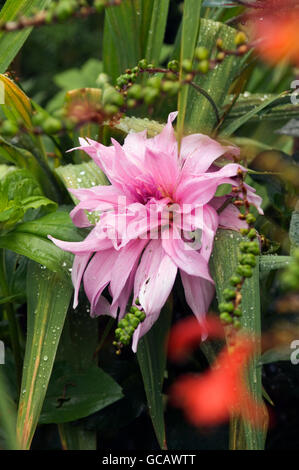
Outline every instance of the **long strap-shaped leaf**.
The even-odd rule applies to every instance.
[[[15,57],[29,35],[32,28],[25,28],[25,29],[7,34],[6,32],[0,32],[0,73],[4,72]],[[50,0],[25,0],[21,1],[11,0],[7,0],[0,13],[0,21],[3,22],[13,21],[23,15],[29,15],[33,8],[41,9],[48,5]]]
[[[4,370],[0,367],[0,425],[4,433],[4,444],[6,450],[16,450],[20,447],[17,441],[15,430],[16,424],[16,412],[15,405],[8,391]]]
[[[227,283],[230,276],[234,274],[238,261],[239,249],[238,247],[242,237],[236,232],[228,230],[219,230],[216,235],[213,252],[210,263],[212,276],[216,284],[216,288],[217,300],[220,302],[224,300],[223,295],[224,288],[228,287]],[[259,265],[254,270],[252,278],[247,279],[242,289],[242,308],[243,312],[242,321],[242,326],[250,333],[259,339],[261,332],[260,303],[259,282]],[[258,450],[264,448],[265,432],[252,426],[248,423],[240,419],[234,419],[231,423],[231,436],[237,436],[237,440],[233,437],[233,447],[239,449]],[[254,398],[258,402],[262,402],[262,392],[261,369],[259,366],[259,356],[257,355],[252,361],[248,370],[248,383]],[[267,417],[265,413],[265,429],[267,425]]]
[[[137,357],[142,374],[147,400],[149,412],[160,447],[163,449],[167,448],[165,431],[164,414],[164,408],[162,392],[166,362],[166,349],[165,345],[166,337],[170,327],[172,308],[172,303],[169,298],[167,303],[160,313],[160,317],[151,329],[139,342],[137,353]]]
[[[73,289],[70,283],[62,280],[57,274],[49,271],[36,263],[31,262],[28,267],[27,278],[28,311],[27,338],[22,384],[17,423],[17,432],[22,449],[29,449],[36,428],[52,370],[60,337]]]
[[[181,66],[180,73],[180,79],[182,79],[183,73],[182,66],[183,60],[192,60],[194,55],[194,50],[197,43],[200,25],[200,20],[201,0],[185,0],[184,5],[184,10],[182,24],[180,59]],[[189,89],[187,84],[181,90],[178,97],[178,122],[177,126],[179,138],[183,137],[186,111],[188,99],[188,95]]]

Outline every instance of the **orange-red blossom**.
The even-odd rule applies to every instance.
[[[182,377],[171,387],[170,394],[171,402],[176,406],[183,408],[188,420],[198,426],[212,426],[227,421],[232,414],[237,414],[257,426],[262,426],[264,414],[262,403],[257,403],[249,391],[245,382],[244,373],[246,366],[255,353],[255,341],[244,334],[239,334],[234,346],[223,350],[219,355],[212,369],[200,375],[190,374]],[[213,337],[223,337],[223,330],[217,319],[208,317],[206,323],[203,328],[194,318],[189,318],[176,325],[170,334],[169,343],[169,357],[176,360],[182,358],[190,349],[190,344],[193,346],[201,341],[203,331]]]
[[[299,5],[297,0],[265,0],[262,7],[249,14],[250,22],[252,28],[254,39],[257,40],[256,47],[259,54],[263,59],[272,64],[276,64],[283,61],[288,61],[299,67],[299,42],[298,38],[299,24]]]

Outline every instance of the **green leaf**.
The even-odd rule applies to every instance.
[[[261,274],[268,273],[273,270],[282,269],[286,268],[289,264],[291,261],[291,256],[283,256],[267,255],[263,255],[259,257],[259,265]]]
[[[280,99],[282,97],[286,95],[286,92],[283,93],[279,95],[273,96],[265,100],[259,105],[255,107],[250,111],[243,115],[227,125],[221,132],[220,135],[223,136],[227,137],[231,135],[243,125],[249,121],[252,117],[257,115],[263,110],[268,107],[276,101]]]
[[[105,185],[110,184],[106,176],[94,162],[90,160],[90,162],[77,165],[68,165],[59,167],[56,171],[62,180],[66,188],[78,189],[79,188],[85,188],[100,185]],[[71,196],[75,202],[77,200],[71,195]]]
[[[286,94],[279,98],[270,105],[263,109],[259,114],[252,115],[249,122],[260,122],[261,118],[265,121],[276,121],[299,117],[299,105],[293,104],[291,102],[291,94]],[[268,94],[258,94],[254,93],[252,94],[247,92],[240,95],[227,116],[226,117],[226,123],[241,117],[262,104],[267,100],[278,95]],[[292,119],[289,123],[285,125],[282,129],[275,132],[293,136],[293,128],[296,129],[296,122],[298,127],[298,122],[296,119]],[[224,105],[230,105],[234,98],[233,96],[229,96]]]
[[[125,72],[126,69],[135,66],[141,58],[146,58],[149,62],[153,62],[158,66],[165,32],[169,4],[169,0],[151,0],[124,0],[118,8],[114,8],[106,9],[105,16],[103,47],[104,70],[115,80],[116,77]]]
[[[96,433],[92,430],[85,429],[83,426],[78,423],[75,424],[71,423],[61,423],[58,427],[60,438],[62,444],[63,450],[96,450]]]
[[[183,60],[193,60],[194,52],[197,43],[201,22],[200,18],[201,0],[185,0],[184,5],[184,9],[182,23],[181,48],[180,51],[180,63],[182,66]],[[187,108],[189,85],[185,85],[180,91],[178,97],[178,118],[177,127],[179,139],[181,139],[183,135],[185,126],[185,119]],[[183,77],[183,71],[181,66],[180,73],[180,81]]]
[[[27,297],[28,301],[27,314],[27,338],[20,400],[18,412],[17,429],[22,449],[29,449],[38,421],[46,393],[54,362],[59,341],[73,289],[70,283],[64,281],[56,274],[35,263],[29,263],[27,274]]]
[[[219,185],[216,191],[215,196],[224,196],[231,193],[232,189],[232,185],[227,183],[225,183],[220,185]]]
[[[1,104],[3,112],[8,119],[17,123],[20,121],[28,128],[32,128],[31,117],[32,113],[32,109],[31,104],[29,99],[23,91],[10,79],[4,75],[0,75],[0,84],[4,87],[5,97],[5,104]]]
[[[224,302],[223,291],[228,285],[228,279],[234,274],[238,264],[239,248],[239,242],[244,239],[239,233],[229,230],[218,230],[215,239],[214,247],[210,262],[211,273],[216,285],[217,302]],[[259,281],[259,268],[258,264],[253,271],[253,277],[246,279],[242,291],[242,308],[243,314],[241,318],[242,325],[249,333],[254,335],[256,338],[260,338],[261,332],[260,302]],[[265,430],[258,429],[239,418],[232,421],[232,425],[233,435],[239,429],[243,429],[245,442],[238,440],[238,445],[249,450],[256,450],[264,448],[265,436]],[[258,402],[262,402],[262,392],[261,369],[259,365],[260,358],[258,353],[251,362],[247,374],[249,387],[254,398]]]
[[[57,169],[57,173],[60,177],[67,188],[87,188],[92,187],[98,185],[105,185],[110,184],[106,176],[94,162],[90,160],[90,162],[77,165],[72,165],[62,166]],[[95,223],[97,219],[96,220],[96,215],[92,214],[87,215],[91,223]],[[77,203],[77,199],[71,194],[70,194],[74,202]]]
[[[0,426],[3,431],[4,442],[6,450],[17,450],[20,448],[17,440],[16,433],[16,408],[8,388],[6,377],[5,378],[3,367],[0,366]]]
[[[162,391],[166,362],[166,339],[170,326],[172,311],[172,301],[169,299],[160,314],[160,317],[151,329],[139,342],[137,352],[137,356],[143,379],[149,411],[157,438],[160,446],[163,450],[167,448],[166,442],[164,416],[164,408]]]
[[[299,248],[299,202],[297,201],[295,208],[295,209],[292,213],[291,221],[290,226],[289,232],[289,236],[291,244],[291,255],[298,246]]]
[[[136,0],[133,2],[130,0],[125,0],[116,8],[108,8],[105,12],[105,25],[103,47],[104,70],[114,79],[128,68],[135,66],[141,57],[140,42],[140,34],[141,10],[142,0]],[[115,59],[113,60],[114,55]]]
[[[8,33],[4,32],[0,32],[0,72],[4,73],[12,61],[15,57],[29,35],[32,29],[33,28],[26,28],[19,31]],[[25,0],[21,1],[11,0],[7,0],[0,13],[0,21],[3,22],[13,21],[24,15],[28,16],[32,12],[34,8],[41,9],[48,5],[50,0]]]
[[[6,297],[0,298],[0,305],[7,304],[5,303],[10,303],[14,302],[20,298],[21,294],[13,294],[15,295],[11,295]]]
[[[28,258],[41,264],[50,270],[57,274],[57,276],[66,280],[70,283],[70,269],[72,264],[73,256],[69,253],[65,252],[59,248],[55,246],[53,242],[32,234],[20,231],[20,227],[18,227],[18,231],[12,231],[7,235],[0,237],[0,248],[5,248]]]
[[[9,172],[6,175],[1,181],[2,194],[7,197],[8,201],[13,200],[23,202],[23,200],[32,196],[41,196],[42,194],[40,187],[34,178],[28,170],[22,169],[17,169],[17,170]]]
[[[55,373],[55,368],[49,386],[48,391],[40,418],[40,423],[61,423],[73,421],[87,416],[100,410],[122,398],[121,387],[107,374],[95,365],[86,370],[75,373],[67,369]],[[66,401],[58,401],[63,395],[64,389]]]
[[[292,353],[292,348],[291,350],[289,345],[284,347],[270,349],[264,352],[261,357],[260,360],[260,365],[262,365],[280,361],[290,361],[290,357]]]
[[[240,58],[235,56],[229,56],[220,64],[215,69],[210,71],[205,76],[199,75],[193,81],[204,90],[211,98],[219,110],[220,110],[233,82],[240,72],[247,57]],[[203,132],[207,133],[211,132],[217,123],[217,119],[212,106],[208,99],[192,88],[190,88],[189,92],[185,126],[186,132]],[[209,51],[215,50],[215,43],[218,38],[222,39],[224,48],[230,50],[235,48],[234,41],[236,30],[224,24],[210,20],[202,19],[197,46],[205,46]]]
[[[33,221],[23,223],[19,225],[15,228],[15,232],[19,232],[31,234],[41,237],[46,238],[50,235],[56,238],[67,241],[82,241],[83,235],[83,231],[80,231],[73,223],[69,214],[60,209],[59,211],[53,212]]]
[[[161,0],[153,0],[152,12],[150,25],[149,30],[144,33],[147,35],[147,40],[145,56],[149,63],[159,64],[160,56],[164,38],[169,6],[169,0],[164,0],[162,3]],[[143,4],[150,3],[150,2],[143,1]]]

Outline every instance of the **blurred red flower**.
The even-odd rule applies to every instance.
[[[260,7],[249,14],[251,28],[253,33],[254,39],[257,40],[256,48],[260,56],[266,61],[272,64],[278,63],[282,61],[289,61],[295,65],[299,65],[299,43],[298,39],[299,23],[299,7],[298,0],[265,0]]]
[[[262,403],[257,403],[250,393],[246,384],[244,374],[246,366],[255,353],[255,341],[243,334],[239,334],[235,346],[224,349],[219,355],[212,369],[200,375],[190,374],[182,377],[170,388],[170,399],[172,404],[183,409],[189,421],[198,426],[213,426],[228,420],[231,414],[238,414],[256,426],[262,426],[264,419],[264,411]],[[198,344],[203,330],[202,326],[187,319],[176,325],[170,336],[169,347],[170,358],[177,359],[182,357],[191,349],[190,345],[195,345],[195,338]],[[210,320],[208,316],[204,330],[214,337],[223,337],[223,329],[219,322],[214,318]]]

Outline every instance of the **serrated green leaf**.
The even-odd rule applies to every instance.
[[[27,316],[27,338],[20,399],[18,411],[17,430],[22,449],[29,449],[38,421],[46,393],[52,370],[60,337],[73,290],[69,282],[64,281],[56,274],[31,261],[28,266],[27,277],[27,297],[28,301]]]
[[[166,362],[166,347],[165,342],[170,326],[172,311],[172,301],[169,299],[167,303],[160,313],[160,317],[151,329],[139,342],[137,352],[137,358],[141,371],[148,404],[149,412],[160,447],[163,449],[167,448],[166,442],[164,416],[164,408],[162,392]]]

